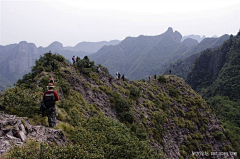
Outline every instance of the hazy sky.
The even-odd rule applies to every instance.
[[[211,36],[215,35],[220,36],[224,34],[232,34],[236,35],[240,28],[240,0],[190,0],[186,1],[178,0],[102,0],[95,1],[91,0],[78,0],[73,1],[69,0],[55,1],[38,1],[30,0],[22,1],[0,0],[0,25],[1,29],[0,36],[0,45],[5,45],[25,41],[34,43],[38,46],[46,47],[51,43],[55,41],[59,41],[65,46],[74,46],[78,43],[84,41],[96,42],[99,41],[107,41],[116,39],[121,40],[128,36],[135,37],[141,35],[159,35],[166,31],[168,27],[172,27],[173,29],[178,31],[183,35],[190,35],[190,34]]]

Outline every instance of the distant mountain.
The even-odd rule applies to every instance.
[[[25,74],[29,72],[35,61],[37,59],[42,55],[47,52],[51,51],[53,53],[58,53],[62,55],[67,59],[70,60],[73,55],[78,56],[82,58],[85,56],[90,54],[90,52],[81,51],[77,51],[80,48],[84,50],[90,49],[92,45],[93,50],[105,44],[108,45],[112,45],[118,42],[119,41],[115,40],[113,41],[108,42],[90,43],[90,42],[86,44],[86,47],[80,43],[79,44],[76,50],[76,51],[66,50],[66,49],[61,43],[56,41],[52,43],[47,47],[39,47],[37,48],[35,44],[23,41],[18,44],[13,44],[4,46],[0,46],[0,68],[1,66],[0,75],[0,92],[8,86],[6,85],[11,85],[14,83]]]
[[[94,42],[83,42],[79,43],[74,47],[64,47],[64,50],[68,50],[78,52],[82,51],[83,52],[94,53],[96,52],[104,46],[115,45],[119,44],[121,42],[118,40],[114,40],[107,42],[108,41]]]
[[[7,46],[3,49],[7,52],[1,54],[5,55],[5,58],[1,61],[0,66],[1,70],[0,71],[0,76],[1,76],[8,80],[11,84],[15,82],[24,74],[25,74],[31,70],[30,68],[35,62],[35,61],[39,56],[40,55],[36,46],[32,43],[28,43],[23,41],[24,42],[21,42],[17,45],[13,45]]]
[[[182,41],[183,41],[188,38],[194,39],[198,41],[199,44],[203,39],[207,38],[206,37],[204,34],[202,37],[199,35],[195,35],[191,34],[193,35],[183,36]]]
[[[206,38],[199,43],[199,44],[194,47],[193,47],[186,52],[184,53],[190,57],[184,59],[180,59],[174,63],[169,66],[165,71],[164,74],[168,74],[168,71],[171,69],[173,73],[174,74],[185,79],[185,81],[189,72],[190,72],[196,58],[198,58],[200,55],[201,51],[203,51],[208,48],[215,48],[223,44],[224,42],[225,41],[229,39],[229,35],[224,35],[218,38]],[[185,40],[187,40],[186,38]],[[189,56],[190,55],[192,56]]]
[[[101,48],[98,52],[89,56],[93,60],[97,63],[101,64],[109,69],[110,72],[113,76],[117,70],[121,74],[125,74],[126,77],[130,79],[137,80],[143,78],[147,78],[149,74],[160,74],[172,61],[176,60],[180,57],[182,57],[184,52],[198,44],[197,41],[192,39],[189,39],[184,42],[181,42],[182,36],[179,32],[175,31],[174,33],[172,28],[168,28],[166,32],[160,35],[156,36],[146,36],[132,37],[128,37],[121,42],[117,45],[113,46],[105,46]]]

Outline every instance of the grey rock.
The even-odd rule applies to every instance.
[[[0,113],[1,124],[0,135],[0,154],[10,150],[11,147],[15,145],[22,145],[29,139],[39,142],[45,142],[49,143],[52,142],[58,145],[64,145],[67,141],[61,130],[51,129],[53,128],[48,128],[44,126],[35,126],[31,125],[27,119],[28,118],[17,117],[17,116]],[[21,121],[25,121],[23,125]]]

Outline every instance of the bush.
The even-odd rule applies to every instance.
[[[135,118],[133,113],[131,112],[125,112],[120,115],[120,120],[124,122],[127,122],[131,124],[134,122]]]
[[[166,83],[167,82],[166,78],[162,75],[158,77],[158,82],[161,83]]]
[[[59,86],[61,89],[64,95],[68,95],[70,91],[71,85],[69,83],[62,80],[58,82]]]
[[[130,97],[131,97],[135,99],[139,97],[140,95],[140,91],[137,87],[133,86],[132,85],[129,89],[130,93]]]
[[[214,131],[216,132],[213,134],[216,139],[219,140],[224,141],[226,138],[224,134],[220,131],[216,130],[218,131]]]
[[[126,100],[122,98],[120,94],[115,91],[112,93],[112,97],[110,98],[111,104],[111,105],[115,107],[117,112],[120,113],[127,112],[125,111],[130,111],[131,106]]]

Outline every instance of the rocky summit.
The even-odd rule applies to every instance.
[[[211,152],[225,152],[234,151],[231,143],[226,136],[225,130],[208,105],[202,97],[193,90],[183,79],[173,75],[167,75],[149,78],[149,80],[133,81],[124,78],[120,72],[121,78],[113,77],[109,74],[107,69],[101,66],[95,66],[93,61],[90,61],[87,56],[78,60],[74,66],[61,56],[57,54],[47,53],[39,59],[33,67],[31,73],[27,74],[16,83],[16,87],[6,90],[0,95],[0,109],[6,114],[12,114],[23,117],[27,117],[32,125],[31,130],[28,128],[29,122],[16,122],[23,118],[7,115],[17,120],[11,124],[4,122],[12,127],[4,132],[3,136],[10,135],[18,140],[13,145],[21,143],[22,149],[17,148],[11,149],[4,155],[9,158],[25,157],[26,151],[32,151],[36,152],[29,158],[37,158],[44,156],[48,158],[161,158],[191,158],[204,157],[211,155]],[[57,130],[44,127],[48,126],[46,117],[42,117],[39,107],[41,102],[41,96],[46,89],[50,78],[55,78],[55,90],[59,93],[60,99],[57,103]],[[36,141],[41,140],[47,143],[39,145],[37,142],[31,143],[28,142],[24,143],[24,137],[15,134],[25,134],[26,138],[31,138],[35,132],[42,137],[35,137]],[[50,64],[53,59],[56,65],[54,72],[52,73]],[[10,133],[15,131],[15,126],[19,133]],[[225,157],[220,154],[216,158]],[[100,67],[100,72],[97,72],[97,67]],[[66,140],[69,140],[68,144],[64,145]],[[22,127],[25,127],[26,135]],[[32,144],[36,146],[28,146]]]

